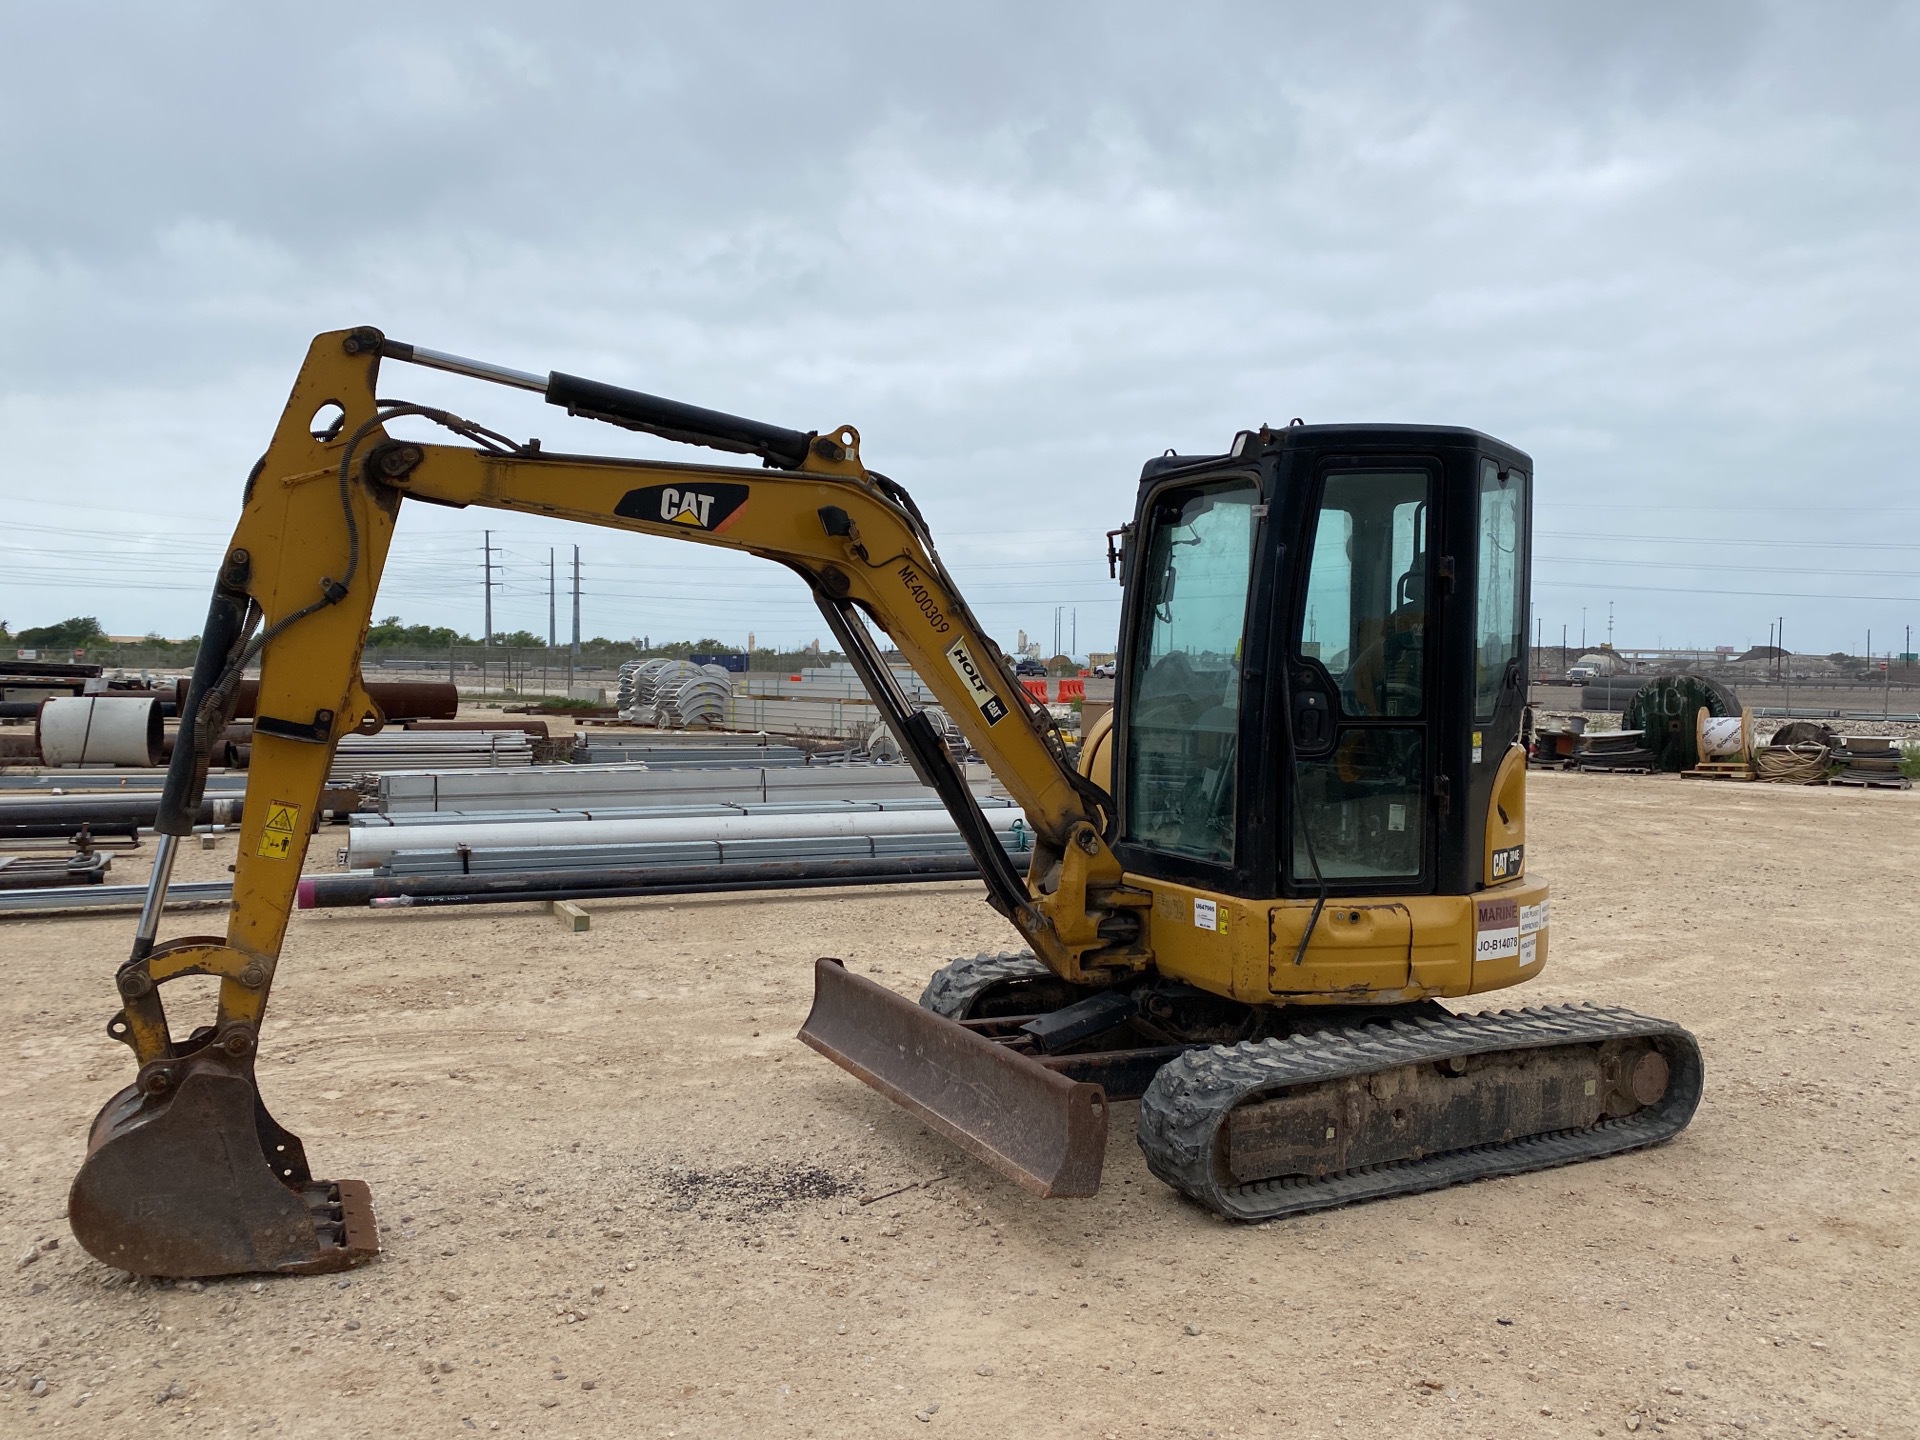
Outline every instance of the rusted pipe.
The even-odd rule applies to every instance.
[[[372,681],[365,683],[366,691],[389,721],[416,719],[446,719],[456,716],[458,705],[458,691],[454,684],[446,682]],[[257,712],[258,680],[241,681],[235,718],[253,718]]]

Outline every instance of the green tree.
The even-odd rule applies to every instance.
[[[39,646],[80,648],[106,641],[108,636],[95,616],[71,617],[54,625],[30,628],[22,631],[15,638],[19,644],[30,647]]]
[[[448,627],[432,627],[425,625],[406,625],[399,616],[388,616],[369,629],[368,646],[378,648],[410,647],[443,650],[453,645],[470,645],[478,643],[471,638]]]

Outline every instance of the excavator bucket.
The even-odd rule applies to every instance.
[[[835,958],[816,961],[814,1003],[798,1038],[896,1102],[1003,1175],[1042,1197],[1085,1197],[1098,1191],[1107,1143],[1107,1102],[1102,1086],[1071,1079],[848,970]]]
[[[131,1086],[112,1097],[93,1123],[86,1157],[69,1193],[69,1219],[76,1238],[95,1259],[141,1275],[181,1278],[257,1273],[314,1273],[342,1269],[379,1253],[369,1190],[363,1181],[312,1181],[300,1141],[270,1117],[255,1086],[250,1055],[237,1060],[212,1045],[142,1072],[143,1085]]]

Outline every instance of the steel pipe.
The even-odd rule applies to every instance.
[[[0,838],[70,835],[83,825],[117,831],[133,827],[153,827],[162,801],[160,794],[124,795],[90,793],[81,795],[36,797],[19,801],[0,801]],[[244,795],[204,796],[188,826],[239,824]]]
[[[516,876],[387,877],[372,874],[316,876],[300,882],[298,908],[437,906],[627,898],[696,893],[721,893],[978,880],[972,860],[965,853],[948,856],[749,864],[691,869],[639,869],[627,871],[549,872]],[[129,909],[141,906],[150,891],[147,885],[97,886],[0,891],[0,913],[76,911],[86,909]],[[167,891],[166,908],[227,903],[231,898],[231,881],[173,883]]]
[[[398,851],[427,849],[565,846],[772,839],[816,839],[945,833],[957,829],[945,811],[830,813],[604,820],[569,820],[357,827],[349,833],[348,868],[357,870],[377,867]],[[986,811],[989,826],[1001,833],[1025,824],[1024,812],[1015,806]]]
[[[632,897],[649,895],[805,888],[976,879],[979,873],[969,855],[959,855],[745,863],[704,867],[642,867],[624,870],[539,871],[519,874],[404,876],[367,874],[314,876],[299,882],[297,905],[301,909],[391,905],[427,906]]]
[[[388,721],[415,719],[450,719],[456,716],[458,705],[458,688],[451,682],[369,681],[365,683],[366,691]],[[234,718],[253,718],[256,714],[259,683],[257,679],[244,679],[240,684]]]

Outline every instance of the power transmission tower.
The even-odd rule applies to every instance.
[[[491,647],[493,640],[492,595],[491,531],[486,529],[483,533],[484,539],[484,589],[485,593],[484,606],[485,621],[484,626],[484,645]]]

